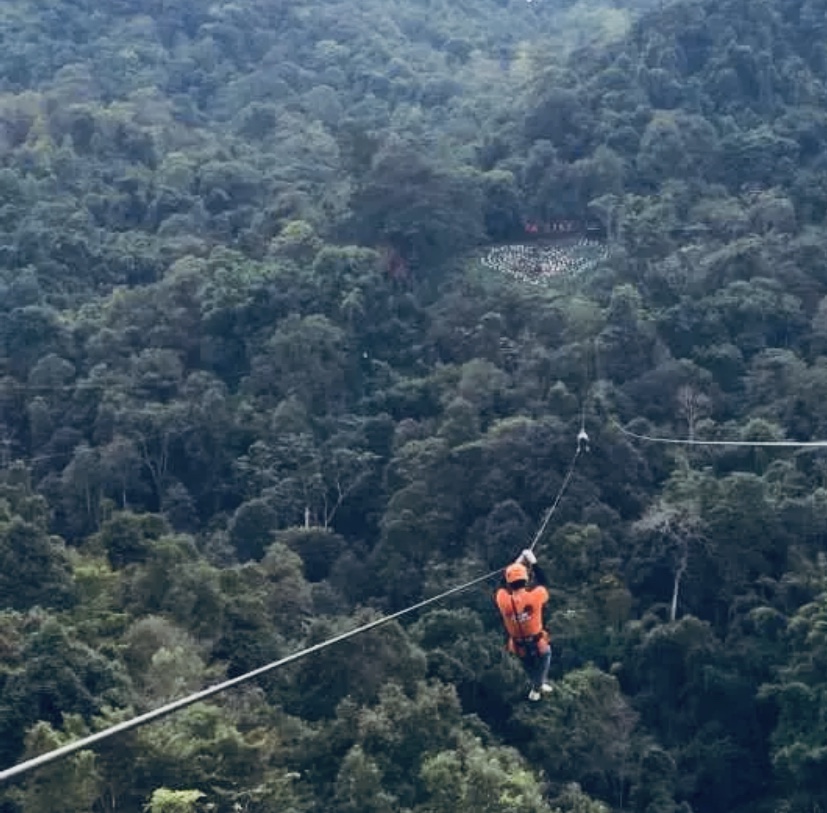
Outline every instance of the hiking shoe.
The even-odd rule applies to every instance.
[[[541,697],[541,693],[535,689],[532,689],[527,696],[530,701],[539,701]]]
[[[554,686],[549,683],[543,683],[540,688],[540,691],[544,694],[551,694],[554,690]]]

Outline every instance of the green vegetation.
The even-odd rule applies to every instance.
[[[0,6],[0,760],[2,768],[334,635],[502,565],[525,545],[563,482],[585,405],[591,444],[538,551],[552,579],[555,694],[529,706],[519,665],[508,659],[487,589],[476,590],[332,649],[0,788],[0,813],[177,812],[402,813],[807,813],[827,807],[825,628],[827,621],[827,475],[822,452],[747,448],[681,449],[630,442],[611,420],[650,434],[750,440],[827,438],[827,112],[826,0],[697,0],[657,6],[510,0],[240,0],[232,4],[194,0],[10,0]],[[530,287],[469,259],[522,238],[524,222],[600,222],[607,248],[578,279]]]

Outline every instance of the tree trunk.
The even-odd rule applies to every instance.
[[[682,539],[680,559],[674,575],[673,587],[673,591],[670,609],[670,622],[676,621],[680,586],[688,564],[688,543]]]

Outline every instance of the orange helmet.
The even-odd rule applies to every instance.
[[[521,581],[526,582],[528,579],[528,572],[526,566],[518,562],[514,562],[505,569],[505,579],[506,583],[510,584]]]

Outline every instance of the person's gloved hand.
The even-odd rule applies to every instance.
[[[518,559],[523,564],[532,566],[536,564],[537,560],[535,554],[529,549],[524,549],[521,553]]]

